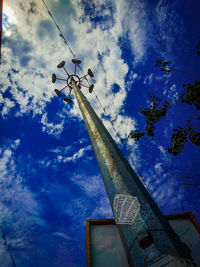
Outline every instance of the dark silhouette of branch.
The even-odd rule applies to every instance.
[[[171,154],[175,155],[179,154],[182,150],[184,146],[184,145],[187,141],[187,137],[189,136],[190,141],[195,144],[195,145],[200,146],[200,133],[194,131],[194,130],[192,127],[191,121],[197,112],[197,109],[190,118],[191,119],[187,120],[186,124],[182,129],[180,126],[176,129],[173,130],[173,133],[171,138],[172,142],[172,145],[168,148],[168,152]]]
[[[171,72],[173,70],[181,72],[190,76],[195,79],[196,79],[200,78],[192,74],[181,69],[175,68],[170,66],[171,62],[170,64],[170,61],[164,61],[162,64],[162,60],[158,59],[160,60],[157,60],[155,65],[156,67],[160,67],[160,70],[166,72]]]
[[[153,94],[149,94],[150,103],[149,107],[141,107],[140,113],[146,117],[145,121],[146,123],[146,127],[144,131],[140,132],[137,130],[132,130],[128,136],[128,137],[133,139],[138,142],[142,136],[146,135],[152,139],[154,139],[155,124],[159,122],[161,118],[166,116],[168,109],[175,105],[179,103],[185,103],[194,107],[195,111],[191,118],[186,121],[186,125],[183,127],[178,126],[178,128],[174,129],[173,133],[171,138],[172,142],[171,146],[168,148],[168,152],[174,156],[180,154],[186,142],[189,140],[195,145],[200,146],[200,132],[194,131],[191,121],[194,117],[200,110],[200,78],[197,78],[193,75],[182,70],[177,69],[173,68],[174,70],[178,70],[187,74],[197,79],[192,83],[187,84],[183,84],[183,93],[179,95],[179,100],[171,104],[167,101],[163,101],[157,96]],[[171,72],[170,67],[170,62],[166,61],[162,62],[160,59],[156,61],[155,67],[160,67],[161,71]],[[197,46],[197,55],[200,56],[200,41]],[[200,116],[196,119],[200,120]]]

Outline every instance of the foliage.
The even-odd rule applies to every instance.
[[[200,110],[200,77],[192,83],[187,84],[183,84],[183,93],[179,95],[178,101],[174,103],[170,103],[166,101],[162,101],[159,97],[153,94],[149,94],[150,103],[149,107],[141,107],[140,113],[146,117],[145,121],[146,125],[145,131],[140,132],[136,130],[130,132],[128,137],[133,139],[138,142],[142,136],[146,135],[152,139],[154,139],[155,124],[160,121],[161,118],[166,116],[169,108],[179,103],[185,103],[190,105],[194,107],[195,111],[192,117],[187,121],[185,126],[183,127],[178,126],[176,130],[175,128],[171,137],[172,144],[168,149],[169,154],[177,155],[181,152],[186,142],[189,140],[195,145],[200,146],[200,132],[194,131],[191,121],[194,117]],[[162,62],[159,58],[156,63],[155,66],[160,68],[161,71],[170,72],[170,62],[166,61]],[[197,46],[197,55],[200,56],[200,41]],[[200,116],[196,119],[200,120]]]
[[[159,60],[157,60],[155,65],[156,67],[160,67],[161,72],[162,71],[169,72],[171,71],[169,68],[170,62],[169,61],[165,61],[163,64],[162,62],[159,58]]]
[[[135,131],[131,131],[131,134],[130,132],[129,137],[135,140],[135,141],[139,141],[142,136],[145,135],[145,132],[138,132],[136,129]]]
[[[188,83],[187,88],[185,84],[183,84],[183,87],[186,87],[183,94],[180,95],[181,102],[184,103],[184,102],[188,104],[193,105],[195,106],[197,110],[200,110],[200,79],[196,79],[198,80],[195,80],[194,84],[189,84]]]
[[[178,127],[178,128],[173,130],[173,133],[171,138],[172,142],[171,146],[168,148],[168,152],[171,154],[175,155],[179,154],[182,150],[184,146],[184,145],[187,141],[187,137],[189,137],[190,141],[195,144],[195,145],[200,146],[200,133],[194,131],[194,130],[190,121],[188,121],[184,128]]]

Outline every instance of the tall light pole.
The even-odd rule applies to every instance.
[[[77,78],[76,69],[76,65],[81,62],[75,62],[75,73],[71,75],[65,70],[68,76],[67,80],[70,90],[73,89],[80,109],[90,138],[107,193],[111,206],[115,215],[118,216],[116,212],[116,205],[119,212],[120,208],[125,215],[124,207],[128,205],[127,200],[134,199],[136,208],[134,212],[134,207],[128,206],[130,213],[132,208],[132,216],[136,218],[128,223],[121,218],[117,225],[119,230],[120,236],[126,252],[130,266],[140,267],[145,266],[171,266],[175,267],[182,266],[196,266],[190,256],[189,248],[181,242],[156,204],[137,176],[109,133],[80,89],[84,86],[82,81],[85,76],[81,78]],[[56,82],[56,77],[54,73],[52,77],[52,82]],[[64,67],[64,61],[57,66],[60,68]],[[58,96],[61,96],[60,92],[57,88],[55,91]],[[92,70],[88,70],[89,76],[93,76]],[[90,93],[94,86],[88,86]],[[70,102],[68,97],[63,100]],[[124,196],[127,197],[125,202]]]

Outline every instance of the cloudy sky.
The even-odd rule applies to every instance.
[[[61,89],[66,84],[60,81],[55,84],[51,84],[51,74],[55,73],[60,77],[66,77],[62,69],[57,69],[57,64],[64,60],[69,71],[73,71],[72,55],[64,42],[41,0],[4,0],[3,14],[2,61],[0,72],[0,223],[18,266],[25,267],[86,266],[85,219],[109,218],[113,217],[84,123],[73,94],[73,104],[66,104],[53,93],[55,88]],[[173,107],[165,119],[161,120],[156,129],[154,141],[145,137],[138,143],[127,139],[129,132],[134,129],[144,130],[145,126],[144,117],[139,113],[141,107],[148,105],[148,93],[153,93],[173,103],[182,91],[182,84],[194,81],[191,76],[175,70],[169,73],[162,73],[155,65],[156,59],[169,60],[174,68],[180,69],[199,77],[200,61],[195,48],[200,39],[199,35],[200,23],[199,16],[200,4],[198,0],[173,1],[161,0],[73,0],[45,0],[63,34],[77,58],[82,60],[82,69],[85,74],[90,67],[96,76],[91,82],[95,83],[94,93],[90,94],[83,87],[83,92],[107,128],[126,156],[126,150],[130,151],[134,163],[133,167],[138,175],[142,174],[147,188],[165,215],[170,214],[192,211],[200,222],[200,204],[198,179],[184,179],[179,176],[192,176],[200,174],[200,157],[199,148],[189,142],[185,146],[182,153],[175,157],[168,154],[167,149],[170,145],[170,137],[175,126],[185,126],[185,122],[193,114],[194,108],[182,103]],[[11,260],[2,240],[0,240],[0,265],[4,267],[12,266]],[[125,146],[122,147],[109,121],[112,121],[119,136],[125,140]],[[106,110],[104,115],[101,105]],[[101,104],[96,100],[95,93]]]

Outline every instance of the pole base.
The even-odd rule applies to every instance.
[[[160,255],[162,256],[158,257],[150,263],[144,266],[147,267],[159,267],[163,266],[168,267],[197,267],[193,260],[187,259],[180,257],[173,256],[169,255]]]

